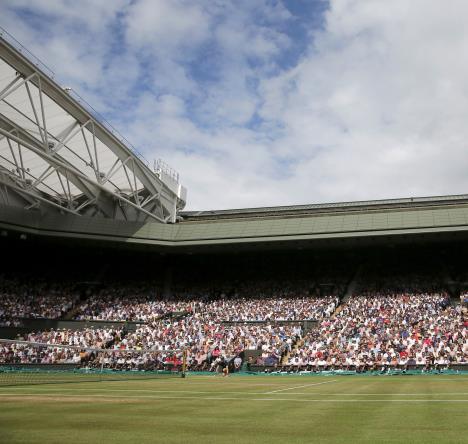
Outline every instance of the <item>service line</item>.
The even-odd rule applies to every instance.
[[[282,389],[275,390],[267,392],[264,393],[266,394],[272,394],[281,392],[289,390],[299,389],[300,388],[316,386],[330,383],[338,381],[336,380],[329,380],[331,381],[326,381],[318,383],[309,384],[305,385],[290,387]]]

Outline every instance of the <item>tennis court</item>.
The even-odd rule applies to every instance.
[[[293,443],[320,442],[327,443],[374,442],[457,443],[468,442],[468,375],[436,375],[372,376],[233,376],[226,378],[218,376],[188,376],[184,379],[159,377],[152,379],[7,386],[0,388],[0,419],[1,441],[7,443],[62,442],[85,443],[97,442],[232,443]]]

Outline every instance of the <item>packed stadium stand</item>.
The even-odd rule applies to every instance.
[[[215,372],[227,365],[232,371],[271,372],[364,371],[466,369],[468,364],[467,302],[468,286],[468,195],[442,196],[209,211],[184,211],[188,191],[181,185],[178,173],[160,160],[151,165],[131,144],[71,89],[62,87],[48,68],[4,30],[0,34],[0,249],[0,367],[99,368],[103,370],[183,370]]]
[[[63,244],[40,240],[31,242],[15,241],[16,252],[4,267],[0,296],[2,338],[19,339],[40,345],[34,346],[18,342],[0,343],[0,363],[10,365],[51,365],[123,370],[173,369],[181,366],[185,350],[187,371],[217,371],[224,362],[228,362],[232,371],[291,372],[347,371],[358,372],[413,368],[423,371],[453,367],[460,368],[468,364],[468,322],[459,281],[450,274],[457,257],[449,261],[451,249],[436,257],[428,254],[435,245],[414,248],[406,246],[356,249],[327,249],[319,252],[303,251],[252,252],[234,256],[226,253],[167,257],[138,250],[99,248],[99,254],[89,261],[82,279],[77,278],[76,267],[96,248],[90,246],[69,248]],[[50,249],[45,261],[26,275],[23,271],[23,259],[45,245]],[[89,270],[94,270],[95,278],[90,277]]]

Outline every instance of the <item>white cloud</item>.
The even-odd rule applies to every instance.
[[[321,27],[315,28],[302,16],[293,17],[282,2],[262,0],[240,1],[128,1],[52,2],[2,1],[0,22],[108,116],[148,158],[162,157],[178,170],[189,191],[188,209],[227,208],[466,192],[468,187],[467,158],[468,66],[468,29],[463,21],[468,12],[468,2],[458,0],[444,4],[436,0],[332,0]],[[294,65],[283,66],[282,59],[297,49],[299,43],[307,49]],[[50,27],[32,27],[23,11],[50,19]],[[284,33],[288,26],[300,26],[307,29],[308,41],[297,42],[298,35]]]
[[[143,47],[156,54],[165,54],[173,58],[177,57],[180,49],[190,50],[202,43],[209,37],[210,29],[210,15],[199,4],[186,0],[167,1],[163,0],[141,0],[129,8],[126,18],[126,33],[128,42],[138,47]]]
[[[264,82],[263,89],[266,100],[261,113],[265,118],[283,123],[286,127],[283,138],[276,141],[280,152],[295,155],[303,159],[291,183],[297,180],[296,196],[303,201],[341,200],[465,192],[468,182],[463,171],[468,165],[465,150],[468,131],[462,119],[468,110],[468,98],[465,83],[468,65],[463,56],[468,48],[468,31],[459,17],[468,11],[468,4],[454,1],[451,8],[434,1],[395,1],[390,3],[382,1],[342,1],[334,1],[327,15],[325,30],[317,34],[315,42],[307,56],[293,69],[279,77]],[[309,176],[311,185],[303,190],[299,184],[305,185],[303,178]]]

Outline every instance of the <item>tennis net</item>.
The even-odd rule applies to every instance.
[[[137,379],[146,379],[160,377],[185,377],[185,350],[171,350],[159,351],[144,349],[108,349],[84,347],[59,344],[49,344],[6,339],[0,339],[0,386],[6,386],[30,384],[108,381],[116,380]]]

